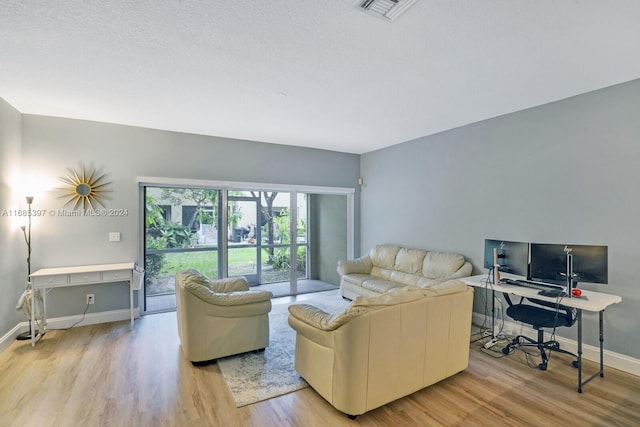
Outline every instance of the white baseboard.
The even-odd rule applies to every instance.
[[[130,320],[130,309],[120,309],[86,314],[83,320],[76,325],[77,327],[82,326],[126,320]],[[47,330],[62,329],[67,329],[82,319],[82,315],[75,315],[63,317],[47,319]],[[28,320],[20,323],[0,338],[0,352],[12,343],[20,333],[27,332],[29,328]],[[139,318],[139,308],[134,309],[134,318]]]
[[[605,348],[603,352],[604,366],[614,368],[640,377],[640,360],[629,356],[611,351]],[[537,332],[529,326],[511,321],[505,320],[502,334],[509,336],[524,335],[533,339],[537,339]],[[582,357],[587,360],[599,363],[600,357],[599,347],[585,344],[583,343],[583,350]],[[574,353],[577,353],[577,341],[558,336],[556,334],[556,340],[560,343],[561,347]],[[473,312],[473,323],[477,325],[491,325],[490,317],[486,318],[484,315]]]
[[[0,337],[0,352],[7,348],[16,338],[19,334],[23,332],[22,327],[21,329],[21,324],[18,324],[4,335],[5,336]],[[28,326],[25,330],[24,331],[28,330]]]

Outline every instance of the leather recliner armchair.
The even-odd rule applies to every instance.
[[[250,291],[247,281],[244,277],[210,280],[196,270],[191,269],[178,272],[175,277],[178,329],[183,355],[195,365],[206,363],[218,358],[266,348],[269,342],[269,316],[272,293],[267,291]]]

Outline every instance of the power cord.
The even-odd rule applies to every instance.
[[[482,338],[473,341],[473,342],[482,340],[488,336],[492,338],[488,341],[483,341],[484,349],[489,349],[499,342],[503,341],[505,339],[503,332],[505,324],[504,313],[504,307],[502,301],[497,297],[495,295],[493,287],[493,274],[495,274],[495,268],[490,268],[486,278],[482,281],[485,290],[484,295],[480,293],[482,301],[484,305],[484,320],[480,330],[488,330],[491,332],[487,335],[483,335]],[[490,313],[488,305],[489,299],[489,291],[491,291],[492,305],[492,309]],[[488,319],[491,319],[492,326],[490,328],[487,324]],[[495,322],[498,318],[499,320],[497,331]],[[496,310],[496,304],[498,309]]]
[[[82,315],[82,318],[67,328],[63,328],[53,329],[50,330],[55,330],[66,331],[71,329],[80,323],[84,320],[90,304],[88,303],[87,303]]]

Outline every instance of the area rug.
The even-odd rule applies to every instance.
[[[270,327],[270,335],[269,346],[262,352],[251,352],[229,357],[218,359],[218,365],[228,386],[234,397],[238,408],[244,406],[302,389],[309,386],[298,374],[294,368],[295,344],[295,332],[288,324],[288,303],[274,304],[269,315]],[[349,302],[341,297],[338,291],[331,291],[312,294],[307,294],[305,299],[295,303],[308,303],[320,308],[329,313],[335,314],[340,312],[348,306]]]

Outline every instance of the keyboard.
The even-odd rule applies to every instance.
[[[500,282],[506,284],[524,287],[540,290],[562,290],[562,287],[557,285],[544,283],[540,282],[536,282],[528,280],[501,279]]]

